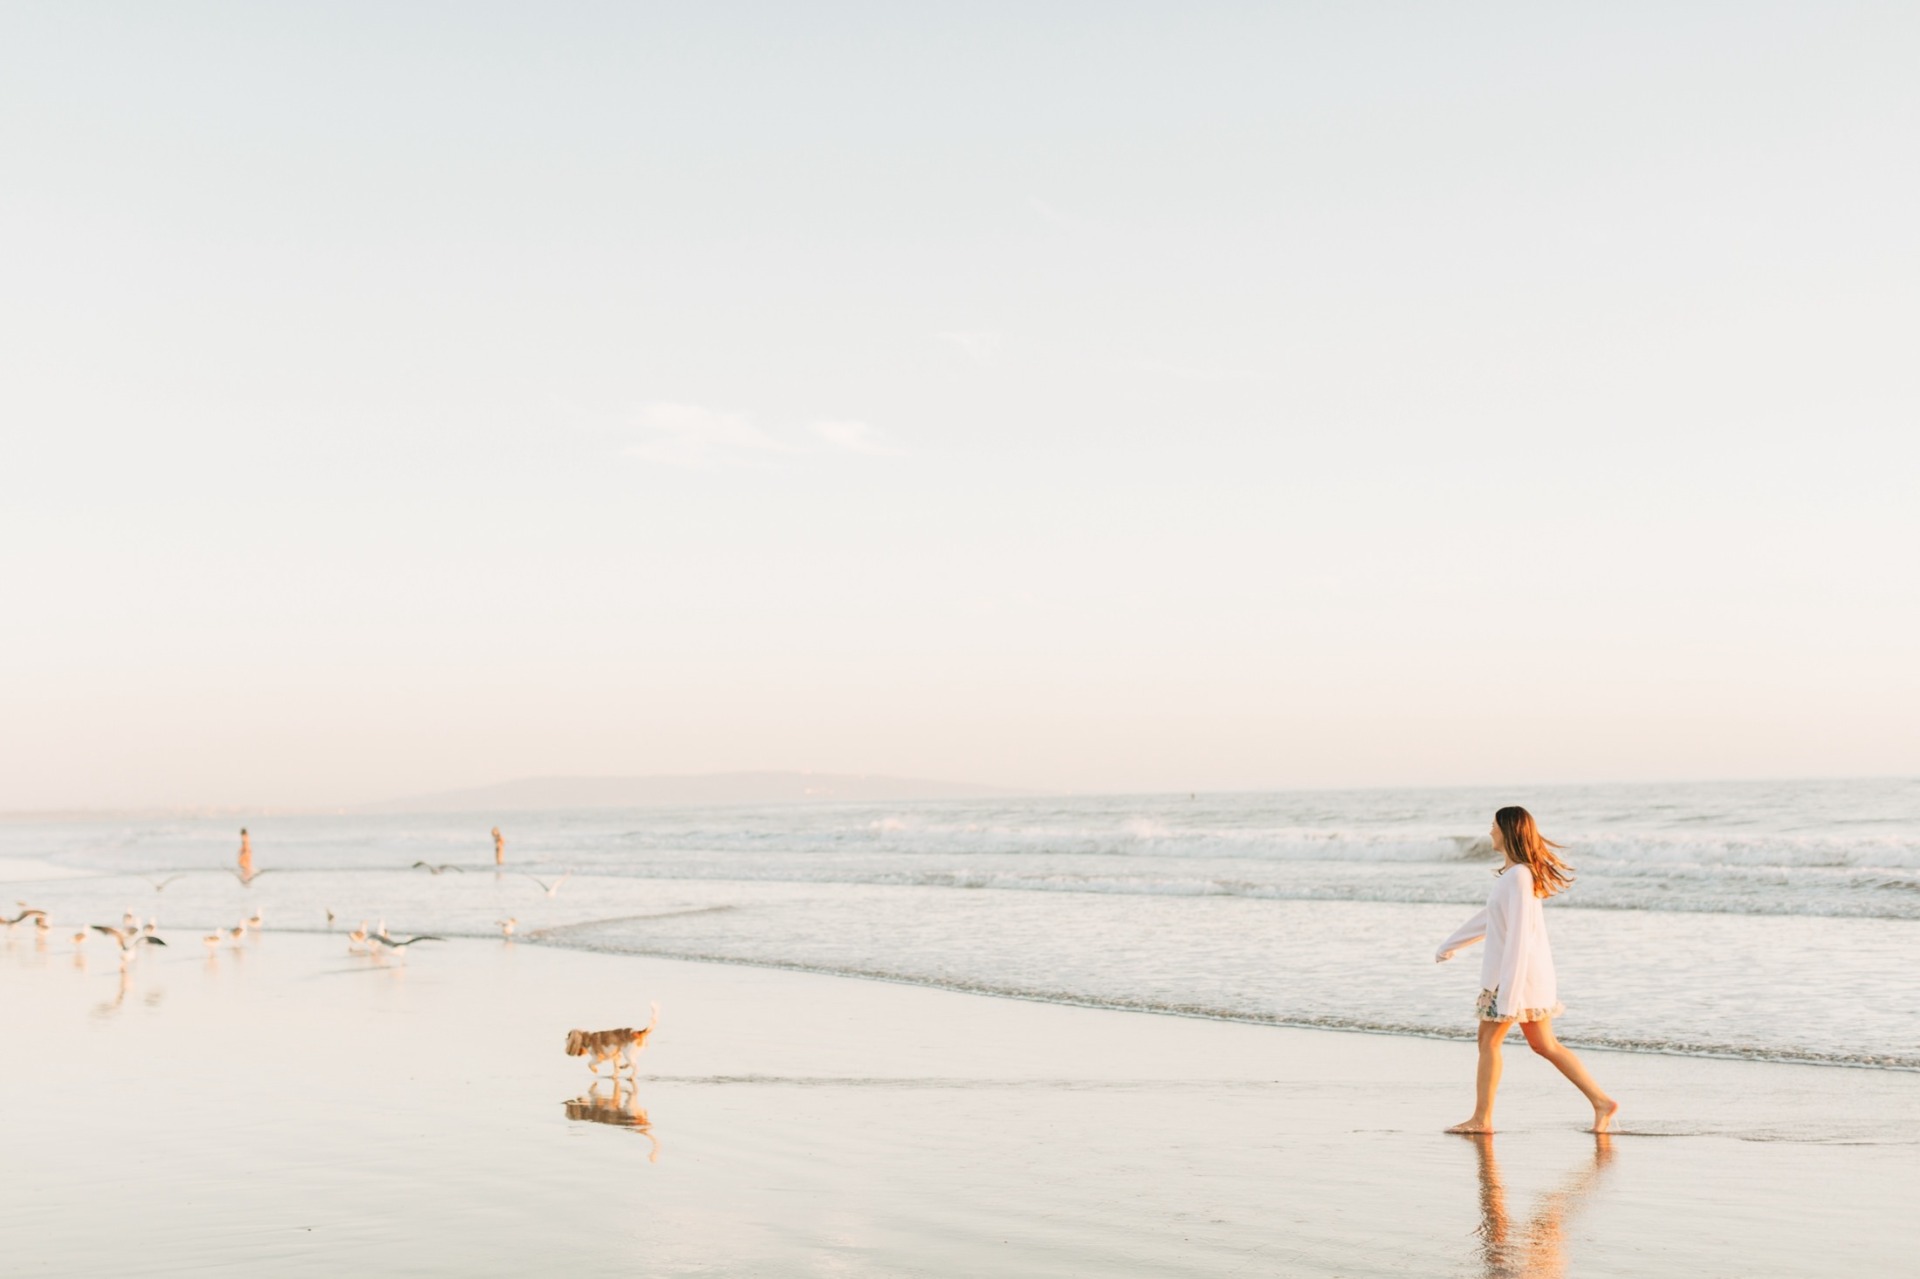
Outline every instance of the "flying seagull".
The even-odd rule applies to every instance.
[[[571,876],[572,872],[570,871],[563,875],[551,885],[535,876],[526,876],[542,888],[546,895],[551,898],[556,896],[560,888]]]
[[[93,930],[115,939],[123,954],[130,953],[139,945],[146,944],[165,946],[165,942],[156,936],[146,933],[126,930],[118,927],[99,925],[91,925]]]
[[[445,939],[437,936],[425,935],[414,936],[403,940],[393,938],[383,933],[378,933],[370,936],[369,940],[379,945],[395,950],[403,949],[417,942],[428,941],[440,941]]]
[[[464,873],[462,867],[449,863],[434,865],[423,860],[414,862],[410,868],[425,868],[436,877],[448,871],[453,871],[457,873]]]

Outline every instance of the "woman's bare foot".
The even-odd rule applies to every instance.
[[[1603,1134],[1610,1131],[1612,1122],[1621,1107],[1616,1100],[1609,1099],[1604,1103],[1595,1105],[1595,1121],[1590,1131]]]
[[[1476,1119],[1469,1120],[1450,1127],[1444,1131],[1454,1134],[1490,1134],[1494,1131],[1490,1121],[1484,1121]]]

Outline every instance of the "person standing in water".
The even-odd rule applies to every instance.
[[[240,832],[241,843],[238,858],[239,875],[243,882],[249,881],[254,876],[253,859],[249,834],[247,828],[242,828]]]
[[[1446,1130],[1455,1133],[1491,1133],[1494,1102],[1502,1071],[1502,1043],[1517,1021],[1530,1047],[1561,1071],[1585,1096],[1594,1109],[1593,1132],[1606,1133],[1620,1106],[1598,1086],[1577,1055],[1556,1040],[1551,1020],[1565,1010],[1560,1002],[1541,900],[1562,891],[1572,880],[1571,869],[1555,855],[1558,846],[1540,836],[1531,813],[1520,806],[1500,808],[1490,830],[1491,843],[1505,858],[1486,905],[1441,945],[1435,962],[1445,962],[1465,947],[1484,940],[1481,988],[1476,1007],[1479,1022],[1475,1109],[1471,1118]]]
[[[497,867],[504,865],[504,838],[500,828],[496,826],[491,831],[494,844],[495,862]]]

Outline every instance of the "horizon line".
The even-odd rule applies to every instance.
[[[869,773],[837,773],[796,769],[766,769],[681,773],[619,774],[542,774],[369,801],[290,804],[207,803],[73,805],[47,809],[0,808],[0,821],[12,821],[155,816],[188,817],[241,816],[430,816],[433,810],[421,809],[410,814],[369,812],[385,805],[417,802],[530,782],[688,780],[754,776],[845,778],[972,787],[989,793],[976,796],[840,800],[824,797],[815,804],[953,803],[989,799],[1100,799],[1332,793],[1395,791],[1440,792],[1498,788],[1633,787],[1782,784],[1787,783],[1920,781],[1920,775],[1904,773],[1730,776],[1645,779],[1391,783],[1118,789],[1025,788]],[[632,808],[785,807],[806,805],[804,798],[598,806],[610,811]]]

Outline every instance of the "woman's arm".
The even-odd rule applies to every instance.
[[[1483,940],[1487,932],[1488,912],[1483,907],[1444,941],[1436,953],[1436,962],[1445,962],[1460,950]]]

